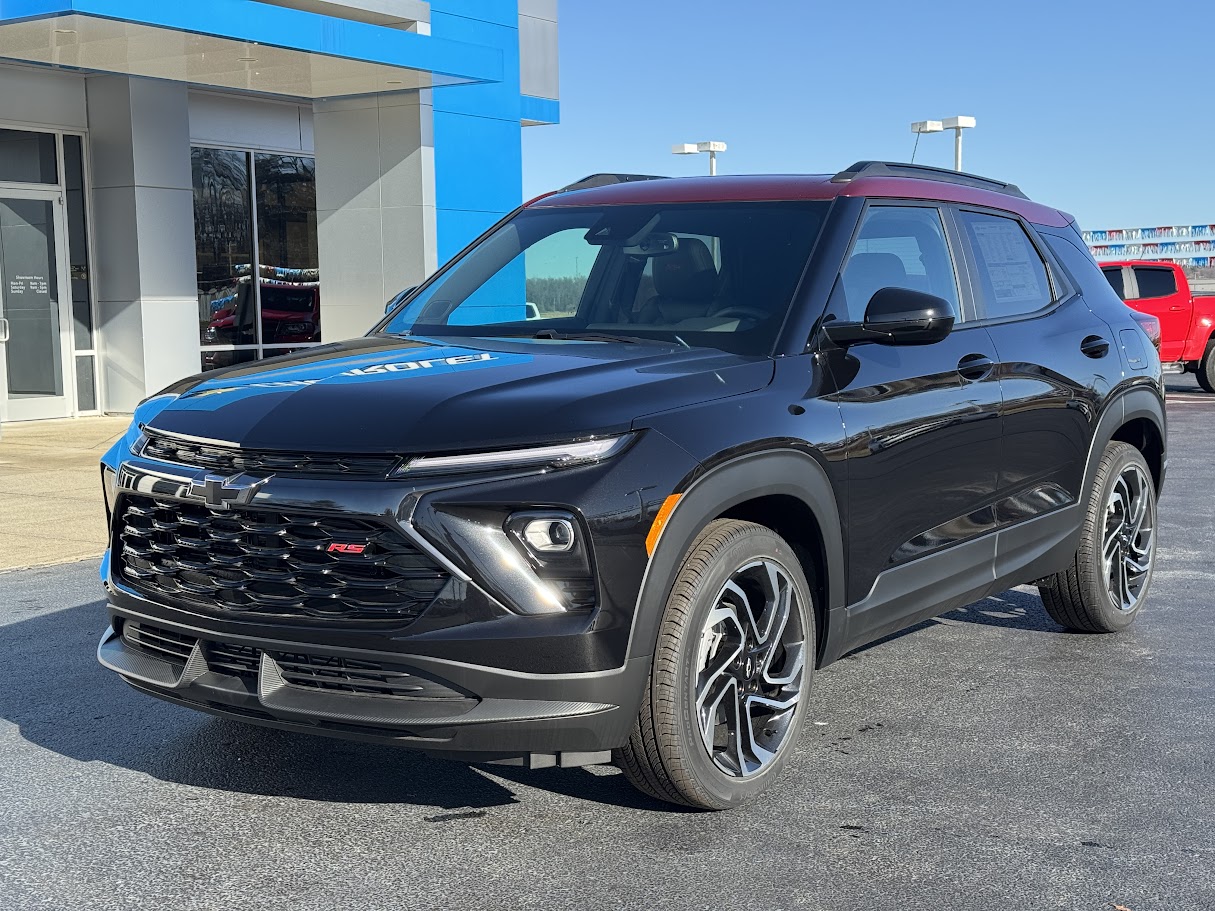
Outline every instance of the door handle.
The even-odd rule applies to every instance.
[[[4,318],[0,318],[0,343],[5,343],[9,341],[10,335],[10,330],[8,320]]]
[[[1180,306],[1170,306],[1170,312],[1181,312],[1187,309],[1187,308]]]
[[[965,356],[959,361],[957,369],[960,376],[967,382],[977,382],[989,376],[996,365],[987,355],[975,353]]]
[[[1098,359],[1106,356],[1110,349],[1109,341],[1100,336],[1094,335],[1090,335],[1083,340],[1080,347],[1081,352],[1089,358]]]

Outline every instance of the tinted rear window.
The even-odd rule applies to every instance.
[[[1177,293],[1177,288],[1175,275],[1171,269],[1148,267],[1135,267],[1134,271],[1138,290],[1138,299],[1163,297]]]
[[[1121,266],[1114,268],[1110,268],[1102,269],[1103,274],[1110,285],[1120,298],[1126,299],[1124,283],[1124,275]]]

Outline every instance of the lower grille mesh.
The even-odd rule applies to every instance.
[[[196,638],[169,630],[129,620],[122,626],[122,636],[124,643],[135,650],[159,659],[184,665],[197,642]]]
[[[261,658],[261,650],[251,646],[238,645],[229,643],[208,642],[204,650],[208,666],[214,672],[235,676],[248,680],[256,680],[259,673]]]
[[[460,698],[461,694],[428,679],[399,670],[388,669],[380,664],[341,657],[303,654],[272,653],[284,680],[291,685],[324,690],[373,695],[437,698]]]
[[[374,662],[344,657],[301,653],[269,652],[287,685],[331,692],[397,697],[440,699],[445,698],[464,699],[466,695],[432,679]],[[194,637],[150,624],[128,620],[122,626],[122,638],[127,646],[156,658],[184,665],[198,641]],[[203,652],[209,671],[239,678],[256,688],[264,652],[256,647],[228,642],[203,640]]]

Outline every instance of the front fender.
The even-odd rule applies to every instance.
[[[843,625],[831,623],[831,617],[844,608],[844,558],[842,528],[835,493],[825,470],[811,454],[794,449],[778,449],[744,455],[725,462],[691,481],[667,520],[647,566],[637,604],[629,658],[653,655],[661,620],[681,562],[694,541],[707,524],[740,503],[760,497],[780,495],[794,497],[809,507],[819,527],[826,570],[825,581],[828,647],[823,652],[833,653],[829,645],[832,628],[838,629]]]

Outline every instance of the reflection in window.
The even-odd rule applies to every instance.
[[[255,157],[256,191],[261,302],[261,334],[263,344],[294,344],[320,341],[319,263],[317,235],[315,165],[313,158],[258,153]]]
[[[56,143],[54,134],[0,128],[0,181],[23,183],[46,184],[58,184]]]
[[[252,362],[258,359],[258,352],[256,348],[236,349],[204,349],[201,356],[201,370],[206,371],[215,370]]]
[[[256,295],[252,280],[253,261],[249,169],[249,156],[244,152],[193,148],[192,159],[200,332],[202,345],[256,344]]]
[[[951,303],[955,314],[959,313],[956,277],[939,212],[935,207],[873,206],[867,211],[842,277],[848,314],[836,314],[850,321],[862,321],[873,294],[884,288],[903,288],[937,296]]]
[[[80,136],[66,135],[63,137],[66,205],[68,230],[72,307],[74,322],[74,344],[77,351],[93,350],[90,283],[91,279],[89,268],[82,140]]]

